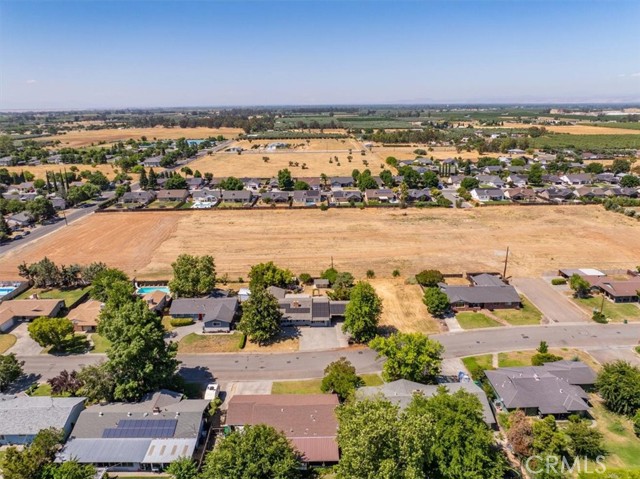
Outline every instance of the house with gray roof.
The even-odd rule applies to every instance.
[[[323,296],[312,297],[307,295],[285,294],[283,298],[275,295],[278,300],[279,306],[282,313],[282,319],[281,324],[287,326],[330,326],[333,319],[343,317],[348,301],[335,301]]]
[[[120,199],[119,202],[123,204],[129,204],[146,205],[152,202],[156,197],[155,191],[144,191],[140,190],[142,191],[125,192]]]
[[[26,445],[31,443],[37,433],[42,429],[55,428],[64,431],[66,438],[84,408],[85,397],[63,398],[56,398],[48,396],[0,395],[0,445]]]
[[[584,388],[589,388],[595,383],[596,375],[592,369],[582,362],[562,360],[538,366],[503,368],[485,372],[487,378],[496,395],[499,406],[509,411],[521,409],[530,415],[552,415],[562,418],[572,414],[585,414],[590,410],[589,397]]]
[[[290,191],[281,191],[273,190],[262,193],[261,198],[264,203],[280,203],[282,204],[290,202]]]
[[[297,191],[294,191],[292,196],[293,204],[297,205],[308,206],[316,206],[322,202],[322,196],[320,190],[301,190]]]
[[[208,297],[206,298],[179,298],[173,300],[169,312],[170,315],[175,318],[190,318],[203,324],[203,332],[229,332],[238,310],[238,297],[222,298],[216,298]]]
[[[362,201],[362,193],[358,190],[335,190],[331,192],[331,203],[341,205],[360,202]]]
[[[490,426],[494,426],[496,422],[493,412],[486,395],[482,389],[473,382],[467,382],[447,383],[436,385],[427,385],[407,380],[401,379],[378,386],[362,387],[356,390],[356,399],[382,397],[404,410],[409,405],[416,394],[428,397],[435,395],[440,388],[445,388],[449,393],[453,394],[461,390],[474,395],[478,398],[482,406],[484,420]]]
[[[513,286],[505,284],[501,280],[496,281],[488,275],[474,276],[479,283],[472,286],[465,286],[447,285],[443,283],[439,284],[440,289],[447,295],[451,308],[455,311],[486,309],[492,310],[497,309],[519,309],[521,306],[521,298]]]
[[[252,202],[253,196],[252,192],[247,190],[222,190],[222,201],[227,202],[249,204]]]
[[[473,199],[481,202],[494,201],[501,201],[505,199],[504,195],[504,191],[498,188],[473,188],[470,193]]]
[[[209,406],[209,400],[195,400],[183,399],[181,394],[165,390],[149,394],[138,403],[114,403],[90,406],[81,413],[66,445],[57,456],[56,462],[64,462],[74,458],[80,463],[103,467],[110,471],[162,471],[172,462],[181,457],[192,457],[200,444],[204,441],[206,435],[204,415]]]

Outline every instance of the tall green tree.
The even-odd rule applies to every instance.
[[[625,361],[618,361],[610,363],[606,363],[598,375],[595,385],[599,393],[604,400],[607,408],[615,413],[632,416],[640,409],[640,368]]]
[[[299,462],[299,454],[292,446],[284,434],[267,425],[246,426],[242,431],[235,431],[221,440],[212,451],[207,454],[204,467],[200,479],[296,479],[300,477]]]
[[[437,287],[431,287],[425,289],[423,301],[426,306],[429,313],[436,317],[441,317],[446,314],[450,307],[448,296]]]
[[[294,184],[290,170],[286,169],[281,169],[283,170],[279,170],[277,176],[279,189],[283,191],[289,191],[293,190]]]
[[[437,375],[440,374],[444,348],[439,342],[430,339],[422,333],[395,333],[387,338],[379,336],[373,339],[368,346],[386,358],[383,368],[383,379],[388,382],[403,379],[428,384],[435,384]]]
[[[27,202],[26,206],[26,210],[30,213],[36,222],[41,222],[45,220],[53,218],[57,216],[57,213],[50,200],[41,196],[37,196],[34,200]]]
[[[574,457],[584,457],[592,460],[596,460],[598,456],[603,456],[607,453],[604,444],[604,436],[596,427],[592,427],[588,421],[578,417],[571,417],[569,423],[565,429],[566,434],[570,440],[570,448]]]
[[[363,384],[362,379],[357,375],[356,368],[344,357],[342,357],[331,363],[325,368],[321,386],[321,390],[326,393],[336,393],[341,400],[347,399],[357,388]]]
[[[13,353],[10,353],[5,355],[0,355],[0,393],[3,392],[24,373],[22,367],[24,365],[24,361],[19,361]]]
[[[574,292],[574,296],[578,298],[583,298],[589,296],[591,286],[588,281],[579,275],[575,274],[570,277],[569,285]]]
[[[186,457],[182,457],[172,462],[166,470],[165,472],[169,474],[173,479],[198,479],[198,467],[196,463],[192,458]]]
[[[158,179],[157,175],[153,169],[154,168],[150,168],[148,177],[147,188],[152,190],[158,187],[158,183],[157,181]]]
[[[294,277],[290,270],[278,267],[272,262],[265,263],[262,263],[252,266],[249,273],[250,283],[249,285],[252,290],[259,287],[264,288],[271,286],[275,286],[285,288],[291,284],[292,284]]]
[[[149,184],[149,182],[146,171],[143,167],[140,171],[139,182],[140,188],[144,190],[146,190]]]
[[[86,397],[89,403],[97,403],[101,401],[112,401],[115,388],[115,381],[112,373],[109,369],[106,363],[91,365],[86,365],[78,372],[77,377],[81,385],[77,392],[78,396]]]
[[[40,479],[45,469],[53,462],[55,455],[61,444],[63,437],[63,432],[56,429],[50,428],[39,431],[34,438],[31,444],[22,450],[10,446],[6,451],[2,466],[2,472],[5,479]]]
[[[73,323],[67,318],[61,318],[39,317],[32,321],[28,326],[28,331],[31,338],[44,348],[50,346],[55,350],[60,350],[69,338],[74,332]]]
[[[116,308],[107,302],[105,309],[110,310],[109,314],[102,314],[99,323],[99,333],[104,336],[112,343],[107,353],[108,361],[105,366],[112,376],[115,384],[114,399],[128,401],[140,399],[145,393],[174,385],[178,361],[176,360],[177,344],[164,342],[165,331],[159,316],[149,309],[146,303],[139,297]]]
[[[358,342],[368,342],[376,336],[377,332],[377,328],[382,310],[382,301],[376,293],[374,288],[368,282],[360,281],[352,288],[350,296],[350,300],[346,307],[345,314],[345,320],[343,326],[343,331],[349,333],[354,340]]]
[[[169,289],[179,297],[191,298],[206,295],[212,292],[216,284],[216,274],[215,265],[213,257],[207,255],[203,256],[194,256],[186,254],[181,254],[172,265],[173,271],[173,278],[169,283]]]
[[[533,186],[543,186],[543,177],[542,179],[543,173],[542,166],[538,163],[534,163],[531,167],[528,174],[528,183]]]
[[[0,215],[0,243],[6,240],[11,236],[12,232],[12,231],[3,215],[1,213]]]
[[[281,330],[281,323],[282,316],[277,299],[265,289],[258,287],[253,287],[249,299],[242,304],[242,317],[238,324],[238,330],[246,334],[250,341],[262,344],[271,340],[277,336]]]
[[[131,285],[131,292],[134,288],[125,272],[115,268],[107,268],[100,271],[93,276],[92,287],[90,294],[92,298],[101,302],[106,302],[108,298],[108,292],[112,285],[119,282],[128,283]]]

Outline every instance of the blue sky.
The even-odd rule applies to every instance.
[[[0,109],[307,104],[640,101],[640,1],[510,0],[317,1],[223,0],[198,1],[0,0]]]

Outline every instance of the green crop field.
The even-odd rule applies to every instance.
[[[597,123],[585,123],[585,125],[604,127],[611,128],[623,129],[627,129],[640,130],[640,122],[599,122]]]
[[[633,149],[640,148],[640,135],[631,134],[613,135],[589,135],[567,134],[553,134],[529,139],[531,145],[536,148],[574,148],[584,150],[621,149]]]

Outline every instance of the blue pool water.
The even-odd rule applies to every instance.
[[[0,287],[0,298],[10,293],[17,288],[14,286],[10,286],[8,287]]]
[[[137,294],[142,295],[143,295],[157,291],[161,291],[167,294],[170,294],[170,291],[168,287],[160,286],[151,286],[149,287],[141,287],[137,289]]]

